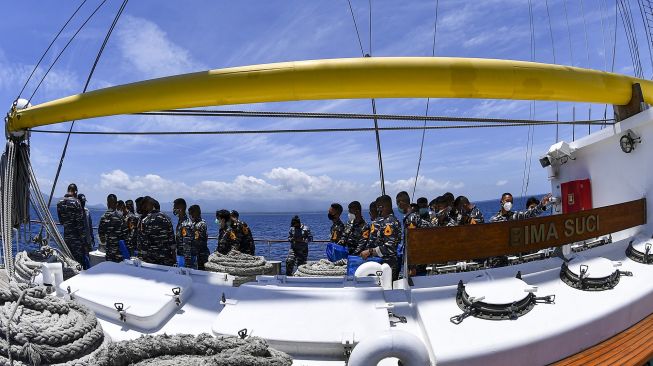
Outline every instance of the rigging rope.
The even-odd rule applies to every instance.
[[[103,0],[87,18],[77,30],[71,37],[66,44],[58,54],[45,73],[28,99],[28,105],[34,96],[49,73],[62,55],[75,38],[97,12],[104,4],[108,0]]]
[[[99,62],[101,56],[116,25],[129,0],[123,0],[123,1],[109,29],[97,54],[92,67],[89,73],[82,92],[83,94],[87,91],[89,84]],[[72,121],[70,125],[68,133],[62,152],[48,200],[48,207],[50,206],[59,177],[69,144],[71,133],[75,125],[75,121]]]
[[[586,17],[584,8],[584,4],[583,0],[581,0],[580,3],[583,21],[584,35],[586,52],[587,68],[591,68],[590,65],[590,53],[589,48],[587,28]],[[591,103],[589,104],[588,119],[591,119],[592,113],[592,105]],[[588,134],[592,133],[591,132],[591,126],[588,126]]]
[[[83,0],[72,15],[68,19],[55,36],[46,49],[34,67],[32,71],[28,77],[15,100],[18,100],[27,86],[32,77],[51,48],[64,30],[70,22],[84,5],[88,0]]]
[[[630,6],[630,3],[623,0],[617,0],[618,5],[628,42],[629,50],[634,69],[635,75],[640,78],[643,78],[643,71],[639,54],[639,48],[635,28],[632,17],[632,10]]]
[[[210,131],[74,131],[70,134],[85,135],[227,135],[250,134],[316,133],[345,132],[368,132],[376,130],[371,127],[361,127],[359,128],[325,128],[303,129],[286,129],[264,130],[232,130]],[[535,125],[576,124],[584,125],[586,123],[578,122],[538,121],[528,121],[516,123],[512,122],[508,123],[469,125],[448,125],[428,126],[424,127],[418,126],[379,127],[379,131],[406,131],[427,129],[427,130],[450,129],[487,128],[516,127],[521,127]],[[31,129],[29,131],[34,133],[67,134],[67,131]],[[600,125],[604,120],[598,120],[595,122],[587,122]]]
[[[637,0],[640,8],[640,12],[643,24],[645,31],[649,56],[651,62],[652,70],[653,72],[653,53],[651,48],[651,44],[652,40],[651,35],[652,28],[651,23],[653,23],[653,19],[651,19],[646,15],[650,13],[653,17],[653,10],[650,0]]]
[[[573,47],[568,14],[567,7],[567,0],[563,0],[563,4],[565,16],[568,39],[570,56],[571,66],[575,66],[574,63]],[[574,102],[572,105],[572,117],[575,121],[575,115],[576,105]],[[575,126],[572,125],[572,141],[575,141]]]
[[[549,9],[548,0],[545,0],[545,3],[547,14],[548,23],[552,49],[553,61],[554,64],[556,64],[556,56],[554,38],[552,29],[552,25],[550,13]],[[556,101],[556,121],[560,120],[559,119],[559,102]],[[559,140],[559,124],[556,124],[556,144]]]
[[[370,17],[369,22],[369,43],[369,54],[365,54],[355,16],[351,2],[351,0],[347,0],[354,25],[362,57],[371,57],[372,33],[371,0],[369,0],[369,11]],[[374,117],[374,129],[376,142],[377,156],[378,161],[381,191],[382,195],[385,195],[385,183],[380,138],[378,123],[378,119]],[[372,114],[376,117],[376,106],[375,99],[371,98]]]
[[[423,153],[424,142],[425,140],[426,129],[423,129],[422,132],[419,154],[415,178],[412,195],[413,199],[415,199],[416,187],[419,175]],[[434,29],[433,36],[432,47],[432,51],[431,56],[434,57],[435,55],[435,51],[437,31],[438,14],[439,6],[439,0],[436,0],[435,11]],[[427,98],[426,109],[425,114],[428,118],[430,103],[430,98]],[[426,127],[426,119],[424,122],[424,127]]]
[[[534,135],[534,125],[529,125],[527,137],[526,151],[524,165],[521,196],[523,197],[527,194],[530,178],[530,174],[532,159],[532,154]],[[535,61],[535,44],[534,23],[532,3],[532,0],[528,0],[529,10],[530,38],[530,45],[531,61]],[[534,119],[535,107],[535,101],[532,101],[529,106],[529,115],[530,119]]]
[[[177,110],[171,110],[137,113],[137,115],[170,116],[199,117],[245,117],[278,118],[313,119],[373,119],[403,121],[423,121],[446,122],[470,122],[495,123],[508,122],[512,123],[527,122],[532,122],[532,119],[517,119],[495,118],[441,116],[413,115],[380,114],[338,113],[291,112],[249,111],[221,110],[194,110],[181,109]],[[578,124],[589,123],[597,123],[610,122],[615,121],[612,119],[596,119],[598,120],[576,121]],[[555,121],[547,120],[543,122],[557,122]],[[570,122],[560,122],[569,124]]]

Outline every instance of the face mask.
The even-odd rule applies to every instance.
[[[174,216],[178,216],[179,214],[179,209],[173,209],[173,214]]]
[[[356,217],[357,216],[351,213],[348,213],[348,220],[350,221],[354,221]]]
[[[328,219],[330,220],[334,220],[335,218],[335,216],[330,213],[328,213]]]
[[[506,211],[510,211],[512,207],[512,202],[506,201],[503,205],[504,210]]]
[[[216,218],[214,222],[217,224],[219,224],[219,220]]]

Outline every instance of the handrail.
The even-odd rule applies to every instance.
[[[640,83],[645,102],[653,104],[653,81],[613,73],[567,66],[521,61],[489,59],[432,57],[371,57],[367,58],[332,59],[276,63],[212,70],[173,76],[104,88],[51,101],[20,110],[12,110],[8,116],[7,129],[12,132],[55,123],[106,116],[174,109],[226,105],[307,100],[390,98],[470,98],[559,101],[625,105],[632,100],[632,85]]]

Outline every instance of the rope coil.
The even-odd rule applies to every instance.
[[[261,256],[253,256],[233,250],[226,255],[222,254],[217,251],[209,256],[208,261],[205,265],[205,269],[212,272],[227,273],[236,277],[233,284],[236,286],[246,282],[254,281],[257,275],[269,275],[273,274],[273,268],[271,264],[266,262],[265,258]]]
[[[341,277],[347,275],[347,260],[345,259],[335,262],[331,262],[325,259],[320,259],[322,260],[309,262],[298,267],[298,268],[294,275],[298,277]]]

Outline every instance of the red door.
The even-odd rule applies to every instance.
[[[583,180],[578,180],[562,183],[561,186],[563,213],[570,213],[593,209],[592,201],[591,184],[589,179],[585,179]]]

